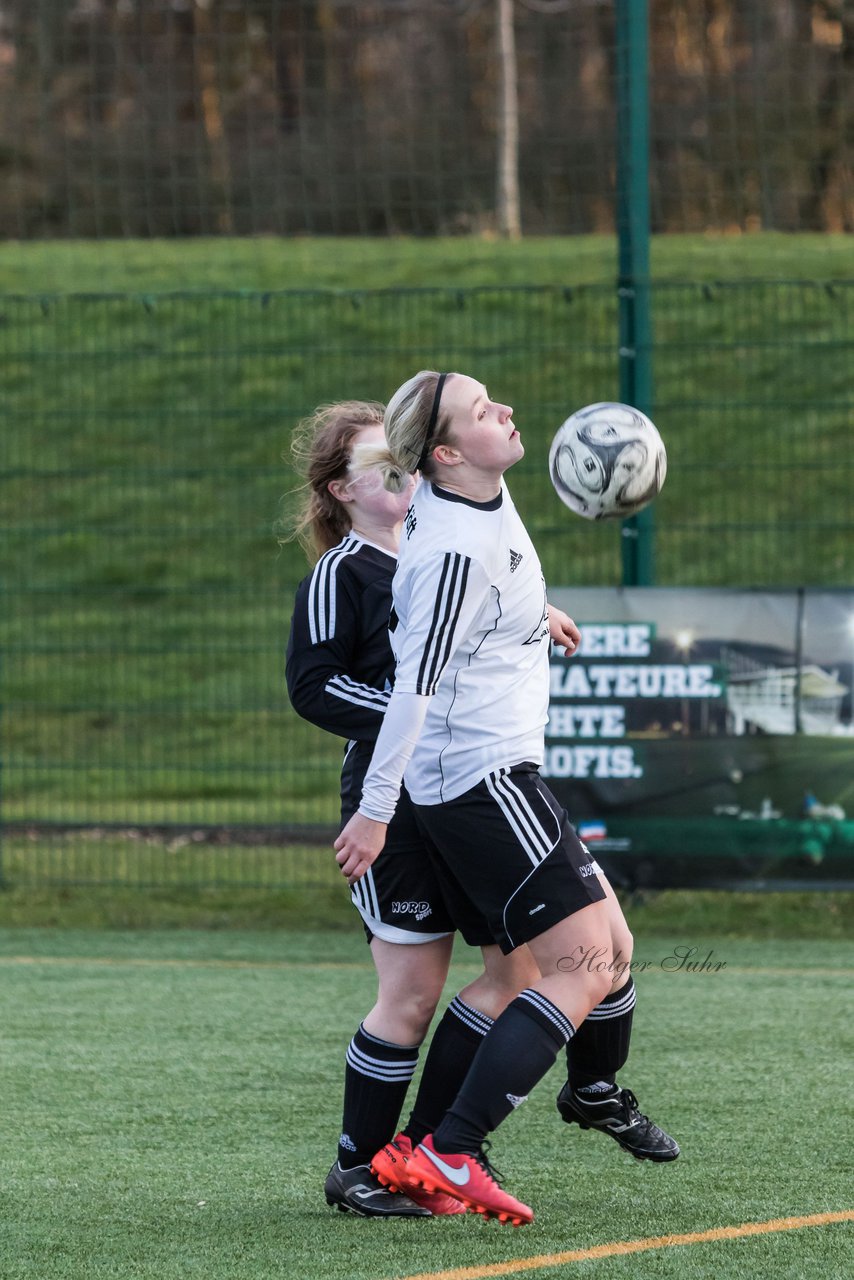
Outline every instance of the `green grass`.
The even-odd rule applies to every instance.
[[[125,291],[158,292],[173,289],[254,289],[399,287],[403,286],[583,283],[611,282],[616,274],[616,242],[614,236],[592,235],[560,238],[529,237],[515,244],[485,238],[394,238],[192,239],[188,240],[6,243],[0,246],[0,293],[31,293]],[[656,280],[737,280],[756,277],[842,279],[854,278],[849,237],[842,234],[823,235],[768,233],[749,235],[710,234],[654,236],[651,247],[651,272]]]
[[[166,837],[138,831],[120,837],[95,830],[47,837],[5,836],[3,843],[3,887],[0,893],[0,927],[59,929],[284,929],[300,932],[319,928],[350,931],[358,927],[346,887],[335,863],[331,843],[274,845],[203,844],[184,833]],[[779,938],[828,940],[854,937],[854,891],[741,892],[702,890],[618,891],[637,934],[658,934],[674,929],[685,934],[707,934],[712,921],[719,937],[759,939]]]
[[[652,1115],[679,1137],[684,1153],[669,1169],[636,1164],[604,1136],[562,1127],[553,1109],[559,1066],[495,1135],[494,1156],[511,1190],[536,1207],[536,1223],[518,1232],[471,1218],[388,1224],[350,1219],[326,1208],[320,1188],[338,1136],[343,1048],[372,999],[374,979],[359,933],[0,931],[0,1018],[3,1028],[4,1140],[1,1153],[0,1271],[6,1280],[188,1280],[342,1280],[381,1280],[460,1267],[481,1267],[588,1246],[852,1208],[848,1144],[838,1102],[849,1053],[854,945],[849,941],[737,941],[671,929],[638,938],[635,956],[650,963],[637,977],[639,999],[631,1064],[623,1074]],[[850,1229],[843,1224],[535,1269],[544,1280],[591,1274],[601,1277],[755,1280],[760,1274],[802,1280],[842,1280],[850,1274]],[[668,973],[660,966],[677,941],[712,949],[727,966],[717,973]],[[447,994],[475,975],[475,959],[463,951],[456,958]]]
[[[295,481],[281,457],[295,421],[319,402],[341,396],[383,396],[421,363],[465,365],[514,403],[529,453],[511,477],[514,495],[539,549],[549,586],[616,585],[621,579],[621,530],[572,519],[550,491],[544,462],[552,432],[571,407],[618,395],[614,242],[606,236],[502,243],[483,240],[231,240],[0,245],[0,557],[4,814],[11,819],[96,822],[331,822],[341,747],[296,719],[284,697],[282,658],[294,585],[307,568],[297,548],[278,549],[273,531],[282,496]],[[667,237],[653,244],[657,419],[668,444],[670,477],[655,507],[660,585],[850,584],[850,497],[852,481],[850,286],[780,286],[782,279],[854,279],[848,236]],[[747,276],[766,280],[748,291],[739,285]],[[423,292],[371,293],[402,286]]]

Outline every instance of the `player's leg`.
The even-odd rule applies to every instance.
[[[446,1009],[432,1036],[419,1087],[408,1122],[402,1132],[413,1146],[434,1130],[457,1095],[476,1053],[495,1020],[517,994],[540,975],[528,947],[523,946],[505,957],[496,943],[482,948],[484,971],[456,994]]]
[[[347,1049],[342,1132],[339,1144],[339,1163],[344,1166],[369,1163],[375,1152],[395,1134],[407,1090],[417,1065],[419,1048],[427,1032],[446,979],[453,941],[452,934],[439,939],[414,945],[386,942],[378,938],[372,939],[371,950],[378,976],[378,999],[356,1031]]]
[[[434,1133],[435,1147],[442,1152],[476,1152],[486,1138],[529,1094],[609,988],[610,978],[591,965],[563,963],[580,946],[585,955],[607,947],[606,910],[603,902],[594,902],[527,941],[541,974],[519,993],[495,1022],[478,1053],[456,1099]]]
[[[451,932],[433,940],[419,943],[414,935],[412,943],[389,942],[377,936],[371,939],[370,948],[378,979],[377,1000],[361,1024],[372,1037],[404,1045],[419,1046],[425,1038],[447,978],[454,938]]]
[[[630,968],[633,940],[618,900],[609,882],[600,874],[600,882],[605,889],[614,968],[611,990],[589,1014],[567,1045],[568,1078],[558,1095],[557,1108],[564,1121],[607,1133],[636,1158],[662,1162],[671,1161],[679,1155],[679,1146],[672,1138],[639,1111],[636,1097],[630,1089],[619,1087],[615,1078],[628,1059],[636,995]]]
[[[483,1039],[461,1089],[438,1129],[419,1146],[410,1162],[409,1176],[458,1196],[477,1210],[515,1222],[531,1221],[531,1210],[499,1189],[481,1149],[486,1136],[522,1101],[547,1070],[585,1016],[608,992],[611,976],[592,964],[563,964],[575,945],[611,957],[604,894],[592,869],[585,875],[580,863],[587,859],[573,831],[532,767],[496,771],[458,802],[419,811],[419,820],[427,816],[435,843],[446,858],[457,866],[461,884],[490,922],[493,935],[506,954],[527,940],[540,974],[513,999]]]
[[[378,977],[377,1001],[356,1030],[346,1051],[342,1125],[337,1160],[328,1173],[325,1190],[328,1202],[364,1216],[423,1216],[436,1209],[389,1193],[370,1170],[371,1157],[394,1136],[409,1083],[417,1066],[418,1052],[445,984],[453,942],[453,926],[424,855],[405,794],[389,830],[386,848],[365,878],[353,890],[352,899],[362,917]]]
[[[328,1202],[342,1209],[368,1216],[425,1216],[429,1213],[454,1211],[459,1206],[424,1203],[425,1197],[415,1193],[415,1198],[390,1194],[370,1169],[371,1158],[394,1136],[409,1083],[417,1065],[418,1053],[445,983],[453,942],[452,934],[423,943],[405,944],[372,938],[371,950],[378,976],[378,1000],[353,1035],[346,1053],[343,1113],[337,1160],[328,1173],[325,1190]]]
[[[398,1164],[421,1139],[437,1125],[455,1096],[482,1041],[495,1019],[524,986],[539,975],[529,951],[524,946],[505,956],[494,941],[490,922],[472,901],[459,880],[453,860],[446,862],[431,838],[428,825],[419,819],[418,810],[413,810],[422,845],[422,852],[438,885],[442,902],[458,931],[469,945],[480,947],[484,963],[483,972],[455,995],[433,1032],[418,1090],[408,1122],[393,1144],[375,1157],[374,1166],[381,1176],[392,1177]]]
[[[493,1129],[546,1071],[588,1013],[610,990],[612,954],[607,899],[596,868],[568,821],[565,812],[530,765],[495,771],[457,802],[418,812],[419,821],[432,824],[434,843],[447,858],[455,841],[466,840],[464,851],[457,854],[458,876],[464,888],[489,920],[495,938],[505,954],[526,942],[539,972],[510,1003],[492,1027],[450,1112],[456,1119],[453,1137],[445,1120],[435,1135],[451,1140],[458,1151]],[[495,1084],[483,1091],[482,1086],[490,1069],[496,1067]]]
[[[628,1053],[635,999],[635,991],[629,966],[632,956],[633,940],[618,900],[607,878],[600,871],[599,880],[606,893],[606,904],[613,962],[610,989],[601,1002],[592,1010],[567,1047],[568,1080],[574,1090],[615,1082],[617,1071],[625,1064]]]
[[[471,946],[480,946],[484,963],[483,973],[459,991],[445,1011],[433,1033],[417,1093],[409,1119],[403,1130],[376,1152],[371,1167],[384,1183],[398,1186],[414,1147],[438,1124],[456,1095],[478,1049],[494,1020],[526,984],[539,974],[530,954],[524,946],[505,956],[493,941],[490,923],[468,898],[452,870],[443,863],[426,830],[420,825],[424,852],[438,881],[445,906],[461,934]],[[412,1189],[411,1194],[418,1197],[418,1189]]]
[[[598,947],[605,936],[602,904],[594,903],[576,914],[587,918],[583,929],[575,917],[551,927],[546,934],[528,943],[542,974],[510,1003],[484,1038],[457,1097],[433,1134],[425,1137],[410,1158],[404,1188],[413,1184],[457,1196],[474,1210],[518,1225],[533,1220],[533,1211],[502,1189],[486,1156],[486,1138],[519,1105],[547,1072],[590,1008],[597,1003],[604,987],[601,978],[578,969],[569,974],[561,973],[558,963],[579,936],[586,945]]]

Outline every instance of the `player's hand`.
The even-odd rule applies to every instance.
[[[334,843],[337,861],[343,874],[351,887],[366,873],[384,847],[387,829],[387,823],[376,821],[356,812],[348,822]]]
[[[577,649],[581,641],[581,632],[575,623],[568,615],[551,605],[547,605],[550,638],[556,646],[563,648],[567,657],[572,656]]]

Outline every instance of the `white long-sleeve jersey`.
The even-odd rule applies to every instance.
[[[548,707],[548,622],[545,587],[538,556],[505,486],[494,500],[478,504],[423,481],[407,514],[394,582],[391,639],[396,661],[395,686],[366,779],[360,811],[383,822],[390,818],[404,769],[407,788],[416,804],[438,804],[461,795],[497,767],[526,761],[541,764]]]

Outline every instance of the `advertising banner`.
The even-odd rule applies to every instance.
[[[582,629],[582,649],[571,659],[552,653],[550,707],[543,774],[566,807],[583,840],[611,874],[634,885],[720,883],[749,880],[854,882],[854,592],[805,590],[785,592],[666,588],[572,589],[549,589],[549,601],[571,615]]]

